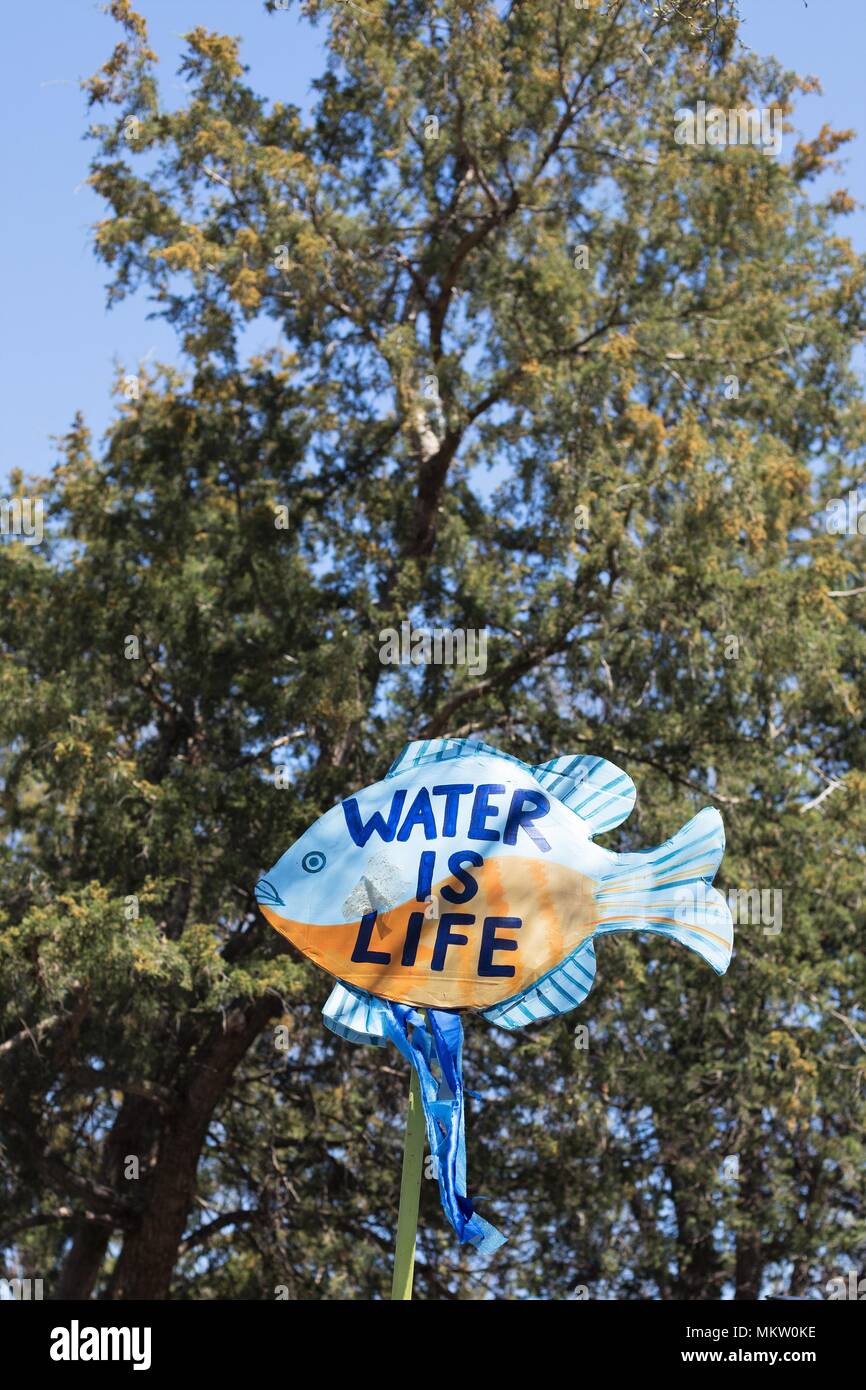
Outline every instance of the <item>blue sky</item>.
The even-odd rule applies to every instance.
[[[146,299],[134,296],[110,312],[105,309],[105,270],[91,252],[90,226],[104,212],[101,202],[84,183],[93,146],[82,138],[89,119],[79,81],[102,65],[115,40],[115,27],[95,0],[41,0],[7,7],[4,14],[7,61],[0,97],[4,197],[0,223],[0,251],[4,268],[4,329],[0,371],[0,402],[4,423],[0,445],[0,480],[15,466],[27,473],[46,473],[57,455],[50,436],[62,433],[80,408],[98,438],[114,413],[110,389],[117,360],[132,372],[142,358],[175,361],[175,338],[167,325],[148,319]],[[850,147],[846,173],[826,176],[829,187],[845,185],[855,197],[866,197],[866,98],[862,70],[866,39],[866,4],[860,0],[741,0],[744,42],[761,54],[774,54],[785,66],[820,77],[825,93],[801,99],[796,118],[799,129],[810,137],[825,123],[862,132]],[[198,25],[243,36],[243,57],[250,66],[250,84],[264,94],[303,106],[308,102],[311,81],[322,66],[320,33],[302,21],[295,10],[268,15],[260,0],[138,0],[137,8],[148,18],[153,46],[161,58],[160,75],[172,97],[181,34]],[[842,227],[861,250],[866,250],[866,214],[861,208]]]

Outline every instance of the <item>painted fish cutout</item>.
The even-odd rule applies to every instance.
[[[571,1009],[581,1002],[592,979],[591,941],[611,931],[649,931],[682,942],[722,973],[730,961],[733,937],[731,916],[723,897],[709,886],[725,849],[719,812],[705,808],[667,843],[653,850],[619,856],[595,844],[591,837],[624,821],[635,801],[635,788],[628,776],[604,760],[583,755],[560,757],[534,768],[477,741],[441,740],[410,744],[384,778],[326,813],[287,851],[256,890],[265,918],[314,962],[354,989],[412,1006],[480,1011],[491,1021],[510,1029]]]
[[[651,932],[679,942],[703,957],[721,975],[732,955],[733,923],[725,898],[710,886],[725,849],[720,813],[705,807],[666,843],[648,851],[616,854],[594,843],[594,837],[625,821],[637,796],[631,779],[609,761],[587,755],[564,755],[538,765],[530,765],[477,740],[441,739],[409,743],[384,778],[329,810],[288,850],[255,889],[265,918],[301,951],[339,980],[323,1009],[326,1026],[349,1041],[377,1044],[392,1041],[415,1066],[421,1080],[429,1148],[438,1159],[443,1206],[461,1238],[487,1253],[504,1239],[476,1213],[466,1194],[459,1012],[472,1009],[497,1026],[513,1029],[567,1012],[585,1000],[595,978],[595,939],[613,931]]]

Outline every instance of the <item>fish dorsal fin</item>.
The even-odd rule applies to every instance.
[[[622,823],[630,814],[636,799],[636,788],[627,774],[610,762],[590,755],[562,755],[531,769],[539,783],[588,823],[591,835],[603,833]]]
[[[609,761],[590,755],[564,755],[535,766],[479,740],[463,738],[439,738],[430,740],[416,740],[407,744],[385,775],[389,779],[414,767],[480,754],[487,754],[512,763],[532,774],[541,785],[587,823],[590,835],[602,833],[622,823],[630,814],[636,799],[636,789],[628,775]]]
[[[386,773],[386,777],[391,778],[407,770],[424,764],[444,761],[461,757],[480,754],[487,754],[512,762],[521,767],[532,771],[528,764],[479,740],[460,738],[440,738],[429,740],[417,740],[407,744]]]

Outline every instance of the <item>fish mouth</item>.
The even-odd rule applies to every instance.
[[[283,900],[270,881],[266,878],[262,878],[257,883],[254,890],[254,895],[258,903],[271,904],[277,906],[285,906]]]

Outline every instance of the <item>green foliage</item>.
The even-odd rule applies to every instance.
[[[333,801],[380,776],[408,736],[474,733],[530,759],[589,750],[627,767],[640,789],[637,810],[610,845],[641,849],[666,838],[703,804],[719,805],[729,834],[721,887],[783,893],[782,931],[742,923],[726,979],[659,941],[604,940],[596,988],[580,1013],[514,1037],[469,1020],[466,1081],[486,1097],[469,1115],[470,1186],[511,1240],[490,1262],[459,1251],[425,1182],[415,1290],[426,1298],[618,1296],[706,1298],[812,1288],[864,1259],[864,701],[866,690],[862,537],[828,534],[825,509],[862,471],[866,415],[849,358],[863,326],[864,265],[836,229],[848,195],[810,202],[806,187],[847,136],[829,131],[776,160],[756,148],[677,145],[674,110],[700,101],[784,108],[810,85],[741,46],[729,4],[493,5],[487,0],[307,0],[305,15],[326,27],[330,58],[310,119],[249,89],[236,40],[199,29],[187,36],[184,103],[163,105],[142,18],[113,0],[123,40],[87,90],[102,116],[91,180],[108,205],[94,242],[111,275],[109,300],[144,291],[177,330],[186,368],[142,372],[100,451],[76,419],[53,475],[37,484],[51,520],[43,545],[0,548],[0,762],[3,826],[0,1229],[10,1259],[72,1297],[381,1298],[389,1287],[407,1078],[395,1055],[344,1045],[322,1029],[318,1011],[330,985],[259,919],[251,894],[258,875]],[[490,631],[490,669],[383,667],[378,633],[403,621]],[[281,346],[245,361],[242,332],[270,321]]]

